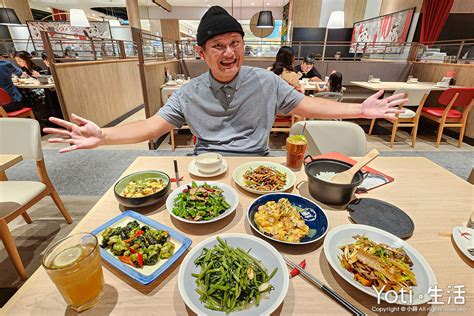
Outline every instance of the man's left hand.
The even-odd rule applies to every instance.
[[[390,114],[403,113],[405,110],[399,110],[397,107],[401,104],[408,102],[408,99],[404,99],[404,94],[402,93],[391,96],[383,99],[378,99],[385,91],[381,90],[368,98],[362,103],[361,114],[361,118],[382,118],[389,117]]]

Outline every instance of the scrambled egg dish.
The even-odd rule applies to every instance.
[[[124,189],[122,193],[123,196],[129,198],[135,198],[142,197],[153,194],[161,190],[165,187],[163,180],[150,178],[151,179],[138,180],[134,180],[130,181]]]
[[[272,201],[268,202],[264,205],[260,206],[254,216],[254,220],[261,232],[278,240],[289,242],[298,242],[303,238],[307,236],[309,232],[309,228],[301,217],[297,209],[291,205],[288,199],[282,197],[278,202]]]

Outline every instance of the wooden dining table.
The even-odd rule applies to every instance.
[[[357,86],[367,89],[375,91],[381,90],[388,91],[394,91],[400,89],[408,89],[406,90],[414,89],[437,90],[445,90],[449,88],[453,88],[456,86],[441,87],[437,86],[435,82],[418,82],[414,83],[400,82],[386,82],[384,81],[376,83],[375,82],[359,81],[351,81],[350,84]]]
[[[438,301],[445,305],[421,305],[416,308],[467,308],[471,313],[474,309],[473,269],[474,264],[457,249],[450,235],[452,228],[458,225],[465,225],[473,209],[474,201],[473,186],[430,160],[420,157],[379,157],[368,165],[393,177],[395,181],[357,196],[380,199],[393,204],[405,211],[414,220],[415,230],[407,242],[420,252],[431,266],[437,278],[438,288],[444,291]],[[136,314],[179,315],[194,314],[186,306],[178,290],[178,273],[181,259],[163,275],[147,286],[140,285],[118,271],[104,263],[105,293],[100,301],[82,315],[125,315]],[[285,164],[285,157],[226,157],[229,167],[224,175],[208,179],[229,184],[237,190],[240,200],[236,211],[222,220],[208,224],[185,224],[171,217],[165,207],[164,203],[137,211],[188,236],[192,241],[191,248],[207,238],[225,233],[242,233],[262,237],[251,229],[246,218],[248,207],[257,196],[238,187],[232,179],[232,172],[238,165],[251,161],[268,161]],[[380,313],[382,308],[387,311],[394,308],[403,311],[400,306],[386,303],[377,304],[376,299],[356,289],[339,276],[329,265],[323,250],[322,241],[314,244],[291,246],[269,241],[279,252],[298,263],[305,259],[307,263],[306,270],[311,273],[361,310],[369,314]],[[41,266],[25,283],[1,310],[11,315],[31,315],[35,314],[60,315],[72,313],[67,307],[60,294]],[[286,298],[273,315],[333,315],[348,314],[343,307],[300,276],[291,278]],[[71,232],[90,232],[127,209],[116,201],[112,186]],[[122,175],[142,170],[157,169],[174,176],[173,159],[178,160],[179,172],[184,178],[180,185],[201,179],[191,177],[186,170],[193,157],[137,157]],[[317,202],[308,193],[307,177],[303,169],[296,172],[296,185],[289,191],[315,201],[323,208],[329,220],[329,229],[351,223],[346,210],[341,207],[333,207]],[[465,305],[454,305],[451,292],[454,286],[464,285]],[[191,276],[186,282],[194,284]],[[462,312],[448,313],[453,315],[466,313]],[[176,184],[172,182],[172,189],[176,189]]]
[[[30,89],[55,89],[55,84],[53,83],[43,83],[35,82],[33,83],[14,83],[14,84],[17,88]]]

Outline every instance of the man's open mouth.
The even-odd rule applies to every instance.
[[[219,63],[223,66],[227,68],[233,67],[236,64],[237,60],[238,59],[233,59],[231,60],[223,60]]]

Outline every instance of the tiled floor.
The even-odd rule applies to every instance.
[[[374,132],[381,131],[383,135],[375,135],[367,136],[368,149],[376,148],[380,151],[411,151],[415,150],[411,146],[411,137],[409,133],[401,130],[398,131],[396,140],[393,148],[390,147],[390,136],[392,125],[380,119],[377,124],[378,128]],[[470,151],[474,152],[474,147],[464,143],[461,148],[457,148],[457,139],[444,135],[439,148],[435,147],[435,135],[418,135],[416,145],[416,151]],[[175,140],[178,146],[177,150],[189,150],[193,148],[192,138],[190,134],[181,134],[175,134]],[[148,149],[148,142],[142,142],[142,143],[126,145],[113,145],[100,147],[99,150],[116,150],[131,149],[136,150],[141,149],[145,150]],[[270,137],[270,148],[274,150],[284,150],[286,133],[279,133]],[[120,125],[126,124],[133,121],[145,119],[145,114],[144,110],[140,110],[119,124]],[[52,136],[44,136],[42,144],[44,149],[61,148],[65,146],[61,144],[51,144],[46,141]],[[162,150],[171,150],[171,146],[169,143],[169,134],[159,147]],[[370,122],[368,121],[358,121],[367,128]]]

